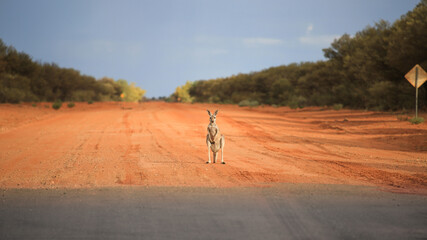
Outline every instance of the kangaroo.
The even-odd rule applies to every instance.
[[[207,128],[208,133],[206,137],[206,143],[208,147],[208,156],[209,156],[207,164],[211,163],[211,156],[210,151],[214,152],[213,153],[213,163],[216,163],[217,155],[217,154],[220,148],[221,150],[221,164],[225,164],[224,160],[223,159],[223,151],[225,143],[225,140],[218,127],[216,124],[216,116],[218,112],[218,110],[217,109],[213,115],[212,115],[210,111],[208,109],[207,111],[210,117],[210,122]]]

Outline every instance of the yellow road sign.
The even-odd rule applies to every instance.
[[[125,94],[123,93],[119,96],[123,99],[125,96]]]
[[[426,81],[427,81],[427,74],[417,63],[405,76],[405,77],[413,86],[418,88]],[[416,82],[415,84],[416,79],[417,77],[417,84]],[[416,84],[416,86],[414,85]]]

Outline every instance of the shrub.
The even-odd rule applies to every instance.
[[[60,109],[62,105],[62,102],[59,100],[55,101],[52,105],[52,109],[53,108],[56,110]]]
[[[45,108],[49,108],[51,107],[47,104],[45,104],[44,106]]]
[[[0,100],[1,98],[2,102],[6,102],[15,104],[19,103],[24,99],[25,99],[26,94],[25,91],[22,90],[17,88],[10,88],[4,87],[6,88],[1,87],[3,88],[0,88]]]
[[[75,103],[74,102],[70,102],[67,104],[68,108],[71,108],[75,106]]]
[[[298,102],[294,101],[290,101],[288,104],[288,106],[292,109],[296,109],[300,106],[298,106]]]
[[[220,97],[216,95],[212,95],[214,96],[209,97],[208,102],[211,103],[220,103],[221,101]],[[181,98],[178,98],[178,101],[183,101],[179,99]]]
[[[333,107],[333,109],[337,111],[342,109],[343,108],[343,104],[334,104]]]
[[[88,103],[89,104],[93,104],[93,100],[89,100]]]
[[[163,100],[168,103],[175,102],[175,98],[173,97],[168,97]]]
[[[304,108],[306,105],[307,99],[305,97],[301,96],[295,96],[295,95],[291,97],[287,103],[287,104],[291,109]]]
[[[233,104],[232,100],[226,99],[228,100],[225,100],[221,103],[224,104]]]
[[[402,114],[398,114],[396,118],[397,118],[398,121],[408,121],[409,119],[410,118],[406,115]]]
[[[409,118],[409,122],[411,122],[413,124],[419,124],[424,122],[424,118],[422,117],[414,117],[410,119]]]
[[[241,107],[246,106],[255,107],[259,105],[259,102],[255,100],[243,100],[239,102],[238,105],[239,106]]]
[[[36,107],[38,105],[34,103],[33,102],[32,107]]]

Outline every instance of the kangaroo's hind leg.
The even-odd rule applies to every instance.
[[[222,135],[220,140],[221,156],[221,163],[224,164],[225,164],[223,157],[223,152],[225,144],[225,139],[223,135]]]
[[[207,146],[208,150],[208,162],[206,162],[207,164],[211,163],[211,158],[210,154],[211,156],[210,152],[211,144],[209,140],[209,134],[207,134],[206,141]]]

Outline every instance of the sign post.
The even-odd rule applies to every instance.
[[[417,63],[405,76],[405,78],[414,86],[416,90],[415,99],[415,117],[418,118],[418,89],[427,79],[427,74]]]
[[[414,117],[418,118],[418,89],[417,85],[418,81],[418,69],[416,66],[415,71],[415,81],[416,97],[416,101],[415,99],[416,105],[415,107],[416,111],[416,116]]]

